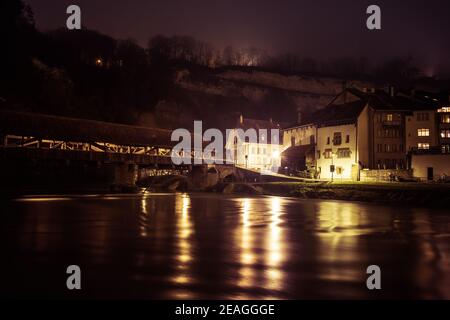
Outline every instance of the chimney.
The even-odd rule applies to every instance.
[[[298,108],[297,111],[297,120],[298,124],[301,124],[302,122],[302,113],[300,108]]]
[[[394,97],[395,95],[395,87],[391,85],[389,87],[389,95],[390,97]]]
[[[243,125],[244,118],[243,120],[243,116],[241,113],[239,120],[241,125],[242,123]]]
[[[271,124],[273,121],[273,119],[271,118],[269,120]]]

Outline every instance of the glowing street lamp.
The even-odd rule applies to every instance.
[[[271,155],[271,166],[270,170],[272,170],[272,172],[275,167],[278,167],[278,163],[280,158],[280,152],[278,150],[274,150]],[[276,168],[275,170],[277,170]]]

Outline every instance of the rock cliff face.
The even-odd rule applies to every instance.
[[[221,128],[229,127],[234,124],[241,113],[246,117],[259,119],[270,118],[288,124],[294,123],[299,109],[302,113],[308,113],[325,106],[339,93],[346,87],[350,86],[359,88],[374,87],[371,83],[355,80],[346,80],[330,78],[307,77],[295,75],[285,75],[260,71],[223,70],[219,71],[208,70],[199,72],[186,69],[182,69],[175,72],[174,82],[177,93],[166,102],[176,106],[176,120],[182,120],[202,119],[208,126]]]

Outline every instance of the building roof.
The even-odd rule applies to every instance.
[[[350,102],[345,104],[335,105],[331,105],[320,111],[323,111],[318,115],[317,126],[326,126],[347,124],[356,122],[359,115],[362,111],[366,105],[365,101],[360,100],[358,101]]]
[[[258,135],[260,130],[267,129],[267,141],[263,142],[264,141],[259,141],[259,143],[265,143],[269,144],[272,143],[272,138],[275,134],[269,130],[276,129],[281,130],[281,124],[272,120],[263,120],[251,119],[245,118],[241,116],[237,121],[235,128],[237,129],[241,129],[245,131],[249,129],[255,129]],[[274,142],[279,144],[282,143],[280,138],[280,134],[278,134],[277,141]]]
[[[396,92],[393,96],[384,90],[378,89],[370,92],[366,92],[359,90],[355,88],[349,88],[344,90],[344,92],[349,93],[356,97],[358,99],[364,101],[369,104],[370,107],[376,110],[408,111],[421,110],[431,110],[436,108],[436,104],[429,100],[421,99],[416,96],[402,92]]]
[[[355,101],[343,104],[329,105],[326,107],[317,111],[307,115],[303,118],[301,123],[296,125],[291,126],[285,129],[294,128],[313,124],[317,126],[325,126],[345,124],[355,122],[361,112],[365,108],[366,102],[362,100]]]
[[[336,125],[354,122],[367,104],[374,110],[399,111],[408,112],[422,110],[433,110],[437,109],[437,105],[434,101],[420,98],[400,92],[392,96],[387,92],[383,90],[376,90],[367,92],[354,88],[347,88],[333,99],[330,104],[323,108],[312,113],[303,115],[301,123],[293,124],[284,129],[290,129],[313,124],[319,126],[325,126]],[[348,95],[352,96],[352,101],[344,103],[337,103],[342,97],[345,102]]]
[[[294,158],[301,158],[307,155],[315,152],[315,147],[312,143],[307,145],[291,146],[286,149],[282,152],[283,157]]]
[[[265,129],[269,130],[272,129],[281,129],[281,127],[280,123],[270,120],[262,120],[243,118],[242,116],[242,123],[240,118],[237,122],[236,124],[236,128],[239,128],[245,130],[253,128],[254,130]]]
[[[137,146],[150,146],[171,147],[178,142],[171,142],[171,131],[163,129],[151,128],[118,124],[98,121],[54,116],[34,113],[0,110],[0,133],[5,134],[31,136],[42,139],[60,140],[89,143],[98,142]]]

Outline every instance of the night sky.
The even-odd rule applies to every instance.
[[[295,52],[318,59],[346,56],[360,57],[364,55],[373,61],[389,57],[410,55],[425,68],[427,74],[432,75],[438,66],[444,65],[448,67],[450,54],[450,0],[379,0],[375,1],[357,0],[276,0],[132,0],[122,1],[100,0],[27,0],[33,9],[38,27],[44,31],[65,25],[66,16],[65,9],[69,4],[77,4],[82,8],[82,25],[118,38],[134,38],[142,45],[146,44],[149,37],[158,34],[169,35],[190,35],[200,40],[207,41],[219,47],[229,44],[239,47],[254,46],[265,49],[270,53]],[[380,5],[382,12],[382,31],[369,31],[366,27],[366,7],[371,4]]]

